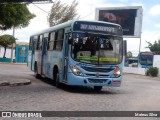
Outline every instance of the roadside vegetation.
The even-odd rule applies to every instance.
[[[146,72],[146,76],[158,77],[156,76],[158,76],[159,69],[156,67],[150,67],[152,68],[148,68]]]

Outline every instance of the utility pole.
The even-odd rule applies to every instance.
[[[138,58],[140,58],[139,57],[141,50],[141,33],[140,36],[140,40],[139,47],[139,51]],[[139,59],[138,59],[138,63],[139,63]],[[140,67],[139,65],[137,66]]]
[[[13,49],[14,45],[13,47],[14,43],[12,43],[11,54],[11,64],[13,61]],[[15,35],[15,27],[13,25],[13,38]]]
[[[139,48],[139,54],[141,51],[141,37],[140,35],[140,39]]]

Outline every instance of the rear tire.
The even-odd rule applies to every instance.
[[[101,91],[102,90],[102,86],[94,86],[94,90],[97,91]]]
[[[35,64],[34,69],[34,74],[35,78],[40,78],[40,74],[38,74],[38,69],[37,64]]]

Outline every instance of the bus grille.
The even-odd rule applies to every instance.
[[[96,79],[88,78],[88,81],[91,83],[103,83],[107,82],[108,79]]]
[[[115,68],[99,68],[85,67],[81,67],[85,70],[91,72],[109,72],[113,70]]]
[[[99,74],[99,77],[109,77],[111,76],[107,75]],[[97,74],[88,74],[88,73],[85,75],[90,76],[97,76]]]

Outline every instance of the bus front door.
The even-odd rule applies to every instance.
[[[65,36],[64,40],[65,38],[64,43],[64,52],[63,50],[64,54],[64,57],[63,55],[64,59],[62,59],[63,64],[64,63],[62,67],[63,67],[63,82],[67,82],[67,78],[68,64],[68,34],[65,34]]]

